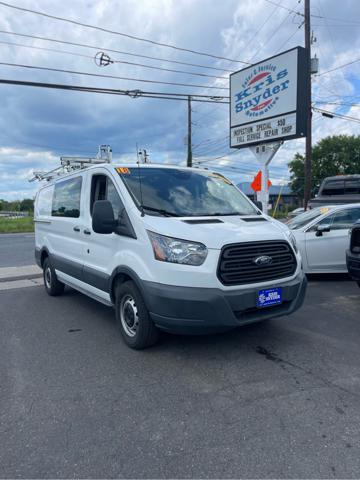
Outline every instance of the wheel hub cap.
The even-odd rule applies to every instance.
[[[120,310],[120,317],[122,326],[126,334],[131,337],[135,336],[137,332],[139,321],[138,312],[137,307],[135,301],[131,295],[125,295],[121,301]]]
[[[48,267],[45,272],[45,282],[47,287],[50,288],[51,288],[51,271],[50,267]]]

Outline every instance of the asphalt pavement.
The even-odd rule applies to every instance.
[[[117,331],[112,310],[70,289],[61,297],[48,297],[42,286],[16,287],[0,290],[0,386],[0,478],[358,478],[360,472],[360,289],[345,277],[311,279],[304,307],[291,316],[245,327],[227,334],[191,337],[164,335],[159,345],[144,351],[132,351],[124,345]]]
[[[16,234],[0,234],[0,267],[11,267],[16,266],[31,265],[35,263],[34,252],[35,246],[34,233],[18,233]]]

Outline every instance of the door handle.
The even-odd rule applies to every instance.
[[[76,226],[72,228],[74,229],[73,230],[76,232],[80,232],[80,227]]]
[[[91,231],[89,229],[85,229],[83,232],[84,234],[89,235],[91,234]]]

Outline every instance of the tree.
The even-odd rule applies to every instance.
[[[33,199],[29,198],[25,198],[27,199],[23,199],[20,204],[20,211],[25,211],[29,212],[33,211],[34,207],[34,203]]]
[[[313,172],[312,193],[312,197],[316,193],[322,181],[325,177],[345,174],[353,174],[360,173],[360,136],[354,136],[340,135],[338,136],[330,136],[323,139],[314,146],[312,150],[312,168]],[[289,163],[290,175],[290,184],[293,191],[302,199],[304,195],[304,156],[296,152],[294,159]]]

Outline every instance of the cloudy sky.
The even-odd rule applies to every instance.
[[[56,168],[60,155],[95,155],[99,144],[111,144],[116,160],[136,161],[136,144],[148,150],[151,161],[184,164],[186,160],[187,107],[185,102],[159,100],[4,85],[0,85],[0,198],[14,199],[32,196],[37,186],[27,181],[33,170]],[[100,31],[11,8],[0,3],[0,62],[45,67],[139,79],[188,84],[193,86],[168,85],[89,76],[0,65],[0,78],[131,90],[140,89],[147,91],[227,95],[228,80],[192,75],[198,73],[227,77],[230,72],[242,68],[242,64],[160,46],[111,33]],[[301,16],[287,10],[304,11],[302,0],[188,0],[8,0],[9,4],[163,43],[237,60],[257,62],[278,52],[304,43],[304,35]],[[312,0],[312,21],[315,41],[312,52],[320,59],[320,74],[360,58],[360,0]],[[258,169],[251,153],[246,149],[235,152],[228,148],[228,105],[193,103],[193,130],[194,160],[222,171],[236,182],[248,181]],[[313,78],[313,98],[317,107],[360,118],[360,62]],[[360,134],[360,123],[324,118],[318,113],[313,114],[314,142],[327,135],[341,133]],[[285,142],[271,164],[270,176],[275,183],[288,178],[287,164],[296,152],[304,153],[304,139]],[[163,71],[119,62],[105,67],[98,67],[93,59],[97,51],[107,52],[114,60],[185,71],[181,73]],[[96,48],[82,47],[10,34],[10,32],[88,45]],[[125,53],[151,56],[162,60],[147,59]],[[164,60],[196,64],[192,66],[169,62]]]

